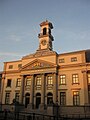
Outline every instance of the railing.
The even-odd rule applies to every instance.
[[[90,120],[90,114],[68,114],[70,115],[66,114],[68,115],[62,115],[60,116],[60,120]]]
[[[19,113],[8,111],[0,111],[0,120],[60,120],[55,118],[57,117],[53,116],[47,115],[32,113],[18,112]]]
[[[83,114],[66,115],[56,117],[56,116],[45,115],[43,114],[29,113],[23,112],[19,112],[15,113],[17,112],[5,111],[0,111],[0,120],[90,120],[90,114],[86,115],[85,114],[81,115]]]

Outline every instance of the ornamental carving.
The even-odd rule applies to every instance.
[[[30,70],[42,68],[46,68],[55,67],[55,65],[53,63],[41,60],[37,59],[27,64],[20,69],[23,70]]]
[[[37,68],[46,67],[50,67],[50,65],[48,64],[37,62],[33,64],[32,67],[33,68]]]

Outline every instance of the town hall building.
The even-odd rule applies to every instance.
[[[75,51],[73,52],[59,54],[55,51],[53,49],[53,44],[54,38],[52,35],[52,31],[53,27],[52,23],[47,20],[40,24],[40,32],[38,35],[39,43],[38,48],[35,53],[27,55],[23,57],[19,60],[15,61],[4,62],[4,69],[2,75],[1,97],[1,103],[4,104],[12,104],[13,99],[24,105],[26,109],[32,110],[41,109],[47,109],[50,104],[59,104],[57,105],[63,109],[60,110],[67,112],[66,108],[70,108],[71,105],[74,109],[74,107],[80,106],[86,106],[90,104],[90,50]]]

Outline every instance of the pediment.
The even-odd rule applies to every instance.
[[[42,60],[38,59],[34,59],[36,60],[32,61],[29,63],[25,65],[20,69],[23,70],[27,70],[40,69],[49,68],[57,66],[53,63]]]

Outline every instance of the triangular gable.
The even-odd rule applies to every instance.
[[[25,70],[36,69],[46,68],[49,67],[47,68],[54,67],[55,67],[55,63],[54,65],[53,63],[42,60],[38,59],[35,59],[35,60],[25,65],[21,68],[21,70]]]

